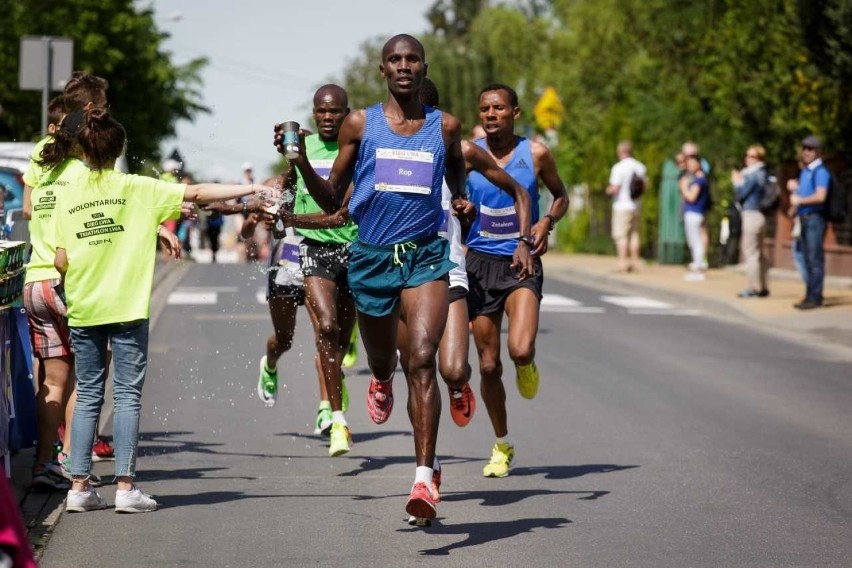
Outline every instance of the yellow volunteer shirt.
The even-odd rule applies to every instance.
[[[60,275],[54,266],[55,249],[48,244],[46,240],[47,232],[51,226],[51,220],[55,209],[57,194],[76,180],[82,175],[88,173],[89,169],[84,162],[73,158],[39,176],[39,180],[32,188],[31,198],[32,204],[32,217],[28,225],[32,250],[30,259],[26,267],[25,283],[35,282],[52,279],[59,279]]]
[[[29,165],[23,176],[24,183],[34,189],[48,170],[35,162],[41,159],[41,153],[45,145],[49,142],[53,140],[53,136],[47,136],[36,144],[31,155]]]
[[[53,246],[66,249],[69,263],[65,281],[69,326],[84,327],[149,319],[151,290],[155,263],[158,225],[166,220],[178,218],[186,186],[142,176],[126,174],[112,170],[88,172],[57,195],[57,204],[53,219]]]

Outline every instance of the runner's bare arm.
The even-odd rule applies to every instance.
[[[327,181],[319,176],[310,164],[305,154],[304,137],[300,142],[300,155],[292,160],[301,173],[307,190],[321,208],[328,214],[332,214],[340,208],[346,191],[352,179],[360,143],[366,123],[366,113],[363,109],[351,113],[345,118],[338,135],[338,155],[335,160]],[[276,128],[276,143],[280,137]]]
[[[447,113],[442,113],[442,133],[446,152],[445,179],[454,199],[462,199],[466,198],[465,182],[466,178],[466,172],[465,161],[461,146],[461,125],[457,118]]]
[[[54,266],[60,274],[64,277],[67,271],[68,265],[68,260],[67,253],[66,249],[62,248],[57,248],[55,252]]]
[[[22,215],[24,220],[30,220],[32,217],[32,194],[33,188],[28,185],[29,184],[24,184],[23,207]]]
[[[532,231],[535,238],[535,254],[542,255],[547,252],[548,236],[552,220],[554,226],[567,212],[569,200],[564,184],[558,173],[555,161],[549,149],[539,142],[532,142],[532,152],[537,175],[551,193],[553,201],[548,212],[542,216]]]

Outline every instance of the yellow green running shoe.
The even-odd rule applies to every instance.
[[[263,356],[260,361],[260,371],[257,386],[257,393],[262,402],[268,407],[272,407],[276,404],[278,382],[277,373],[270,372],[267,366],[267,357]]]
[[[495,477],[499,478],[506,477],[509,473],[510,469],[514,463],[515,456],[515,452],[512,444],[505,443],[495,443],[492,450],[492,455],[489,462],[483,469],[483,476],[488,477]]]
[[[328,435],[332,424],[332,412],[330,404],[328,401],[322,401],[319,407],[315,423],[314,435]]]
[[[356,329],[354,330],[350,340],[348,348],[342,359],[341,366],[344,368],[352,368],[357,364],[358,356],[357,340],[358,338]]]
[[[330,438],[330,443],[328,452],[330,457],[336,457],[350,452],[351,436],[350,431],[347,425],[340,423],[335,423],[331,425]]]
[[[349,404],[349,395],[348,390],[346,384],[345,377],[341,372],[341,409],[344,413],[348,410]]]
[[[536,397],[538,391],[540,379],[540,375],[534,361],[527,365],[516,365],[516,382],[518,390],[523,397],[527,399],[532,399]]]

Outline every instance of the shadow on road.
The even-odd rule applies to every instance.
[[[364,473],[378,471],[390,466],[402,464],[410,464],[412,460],[412,456],[394,456],[380,457],[375,456],[371,457],[358,457],[362,462],[359,468],[348,472],[342,472],[337,476],[350,477],[354,477]],[[481,458],[449,456],[440,456],[440,462],[443,466],[452,463],[460,463],[480,461]],[[352,455],[349,459],[353,459]]]
[[[138,457],[154,457],[182,453],[193,453],[209,455],[288,459],[304,458],[309,456],[238,452],[223,451],[216,449],[226,445],[222,443],[212,443],[170,438],[177,436],[185,436],[194,434],[194,432],[146,432],[139,435],[140,444],[137,451]]]
[[[170,480],[196,480],[203,479],[207,480],[214,479],[244,480],[249,481],[257,480],[257,477],[249,476],[212,476],[206,475],[211,472],[227,471],[232,468],[222,467],[198,468],[194,468],[166,470],[142,470],[137,473],[138,480],[142,482]]]
[[[491,491],[471,491],[463,492],[441,493],[442,501],[451,502],[473,500],[480,500],[482,506],[500,506],[514,504],[528,498],[539,496],[576,495],[582,495],[581,500],[595,500],[609,494],[609,491],[553,491],[545,489],[531,489],[527,490]]]
[[[554,479],[559,480],[575,478],[590,474],[615,472],[640,467],[637,465],[631,465],[623,466],[611,464],[586,464],[588,465],[566,466],[551,466],[521,467],[513,468],[511,472],[511,477],[521,476],[544,475],[545,479]]]
[[[521,519],[502,522],[480,522],[455,525],[436,524],[429,528],[413,528],[399,529],[399,532],[409,532],[422,531],[442,536],[455,534],[466,535],[466,539],[459,542],[438,548],[420,550],[420,555],[439,556],[449,555],[452,550],[484,544],[503,539],[510,538],[542,528],[547,529],[562,528],[573,521],[565,518],[545,518],[543,519]]]
[[[411,438],[412,434],[411,431],[399,431],[388,430],[382,431],[353,434],[353,443],[362,443],[376,440],[388,437],[393,437],[398,436]],[[324,441],[328,442],[328,436],[310,434],[295,432],[282,432],[274,434],[276,436],[288,436],[297,438]]]

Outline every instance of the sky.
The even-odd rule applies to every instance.
[[[161,149],[165,157],[176,147],[184,157],[186,169],[196,175],[199,181],[238,181],[244,161],[253,163],[258,181],[272,174],[271,167],[279,158],[272,144],[273,123],[289,120],[305,123],[310,117],[311,99],[316,88],[332,79],[341,77],[345,64],[359,53],[359,45],[374,37],[388,38],[399,33],[420,34],[429,28],[424,14],[431,2],[424,0],[286,0],[137,0],[137,7],[153,6],[157,28],[172,34],[162,47],[178,66],[204,55],[211,62],[203,71],[203,104],[211,109],[211,114],[198,114],[193,122],[177,122],[177,137],[163,141]]]

